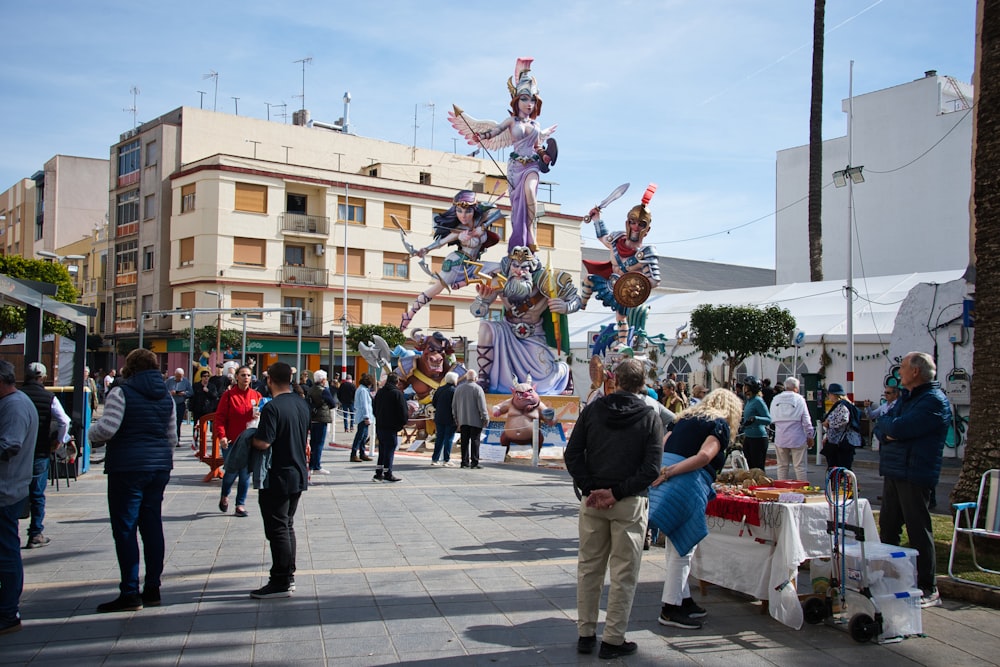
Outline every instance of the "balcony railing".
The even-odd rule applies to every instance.
[[[282,232],[293,234],[316,234],[325,236],[329,234],[330,223],[328,217],[286,212],[279,216],[279,227]]]
[[[307,286],[320,286],[324,287],[329,286],[329,271],[325,269],[310,268],[301,266],[283,265],[278,269],[277,283]]]

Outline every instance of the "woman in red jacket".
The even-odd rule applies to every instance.
[[[250,387],[252,376],[250,368],[242,365],[236,372],[236,384],[230,387],[222,396],[216,411],[216,419],[214,425],[215,434],[219,438],[224,458],[228,455],[228,446],[247,428],[249,423],[256,417],[255,412],[259,410],[261,394]],[[236,499],[235,515],[239,517],[248,517],[245,505],[249,486],[249,471],[245,467],[237,471],[226,471],[222,483],[221,497],[219,503],[219,511],[226,512],[229,506],[228,497],[231,491],[233,482],[238,476],[239,480]]]

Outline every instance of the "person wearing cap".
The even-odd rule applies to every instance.
[[[769,441],[767,431],[767,427],[772,421],[770,413],[765,402],[761,396],[762,385],[755,375],[747,375],[743,381],[744,395],[746,399],[743,410],[742,425],[744,437],[743,444],[743,451],[750,468],[765,469]]]
[[[21,391],[29,397],[37,410],[39,423],[34,450],[33,472],[29,490],[30,508],[30,518],[26,548],[32,549],[47,546],[51,540],[44,535],[45,491],[47,486],[50,460],[53,444],[58,445],[67,442],[70,420],[56,396],[44,388],[44,381],[47,376],[47,369],[42,363],[32,362],[28,367]]]
[[[826,430],[821,452],[827,460],[827,469],[835,467],[852,468],[856,448],[862,445],[860,430],[860,415],[858,409],[847,397],[843,386],[838,383],[831,383],[828,387],[827,392],[838,399],[824,417],[823,425]]]
[[[174,400],[176,412],[176,428],[178,441],[180,438],[180,432],[186,409],[186,401],[193,396],[193,387],[191,381],[185,377],[184,369],[176,368],[172,377],[165,380],[168,393]]]
[[[14,367],[10,362],[0,359],[0,635],[14,633],[21,629],[19,605],[24,575],[18,532],[18,522],[32,476],[33,451],[38,429],[38,414],[30,398],[16,388]]]

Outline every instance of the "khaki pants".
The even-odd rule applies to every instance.
[[[581,501],[579,513],[578,598],[578,632],[581,637],[595,635],[599,612],[599,605],[606,572],[610,570],[610,580],[605,627],[601,640],[614,644],[624,643],[637,582],[648,518],[648,497],[629,497],[616,502],[612,509],[602,510],[586,507],[585,500]]]
[[[777,463],[777,480],[789,480],[808,481],[807,474],[807,448],[803,446],[796,448],[775,447]],[[794,472],[794,477],[790,476]]]

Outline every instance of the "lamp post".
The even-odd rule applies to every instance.
[[[223,303],[223,296],[221,291],[206,290],[205,293],[209,295],[213,295],[218,297],[218,306],[219,310],[217,316],[217,328],[216,351],[217,356],[216,363],[221,363],[222,354],[221,347],[221,322]]]
[[[834,172],[833,179],[836,188],[847,187],[848,212],[847,227],[847,262],[846,327],[847,349],[846,391],[849,399],[853,402],[854,398],[854,352],[853,329],[853,223],[854,216],[853,185],[864,183],[863,166],[851,166],[853,149],[852,138],[853,112],[853,70],[854,60],[850,64],[850,73],[847,139],[848,149],[848,164],[844,169]]]

